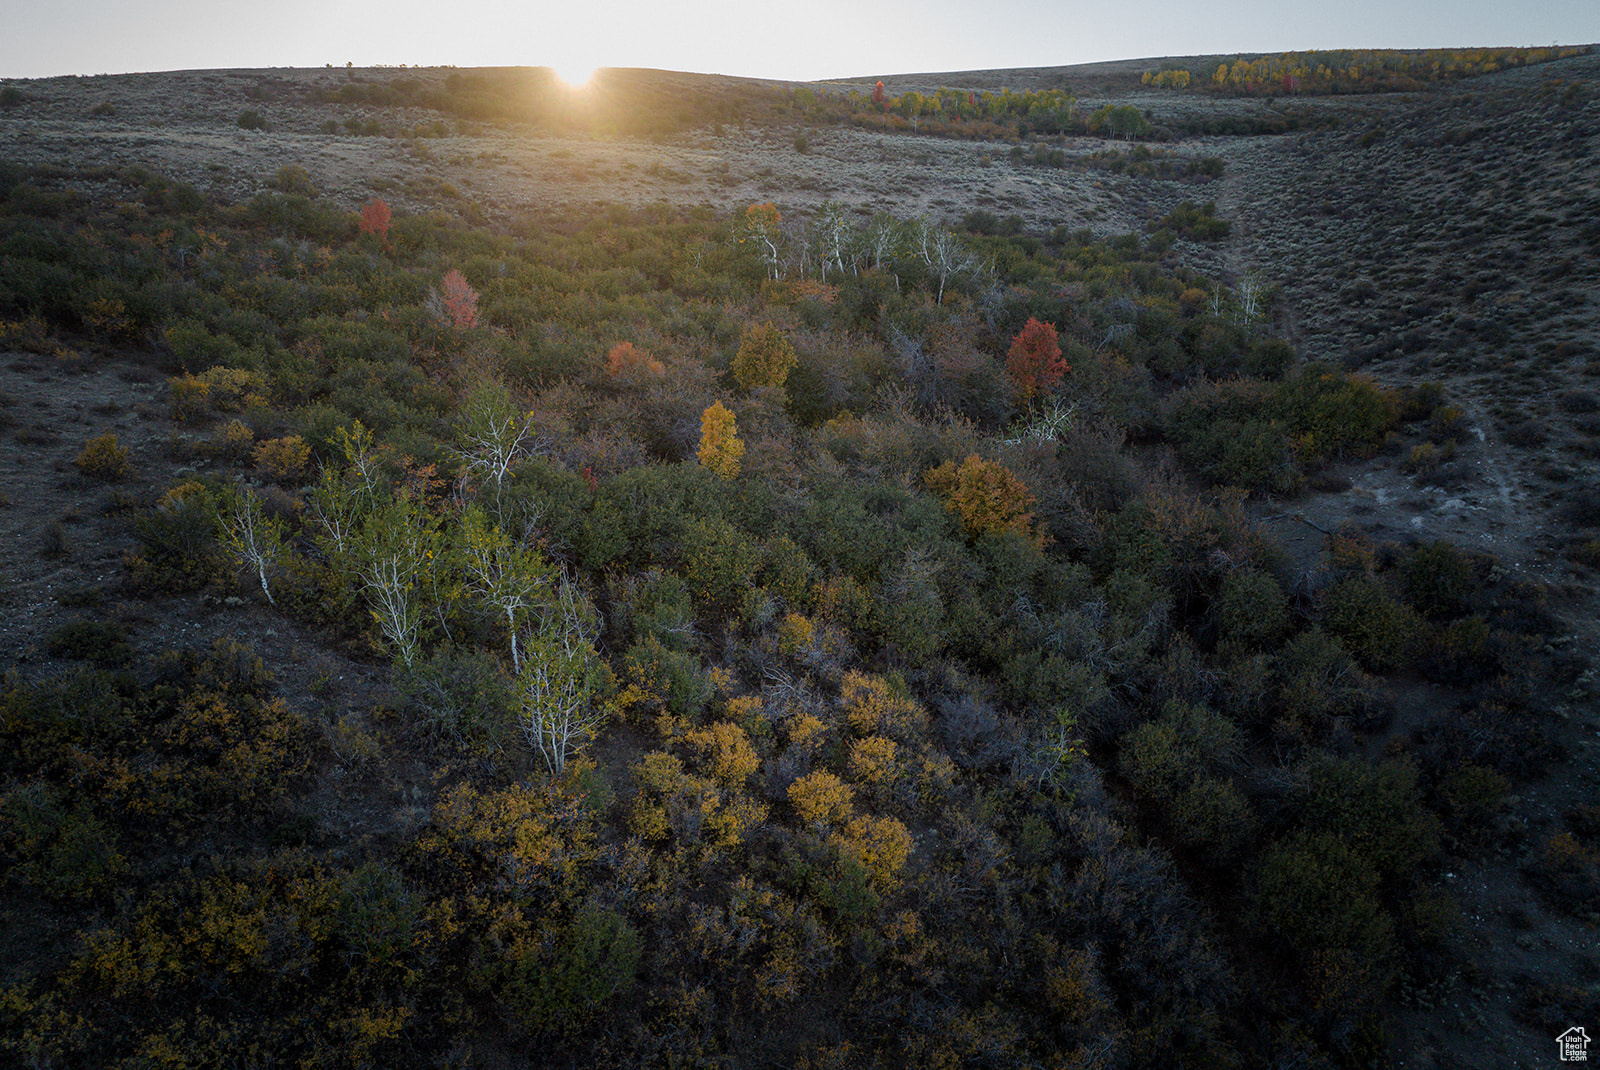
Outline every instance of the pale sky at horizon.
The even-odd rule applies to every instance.
[[[1324,49],[1577,45],[1600,43],[1600,0],[1541,0],[1525,5],[1467,0],[1344,0],[1307,7],[1260,0],[1134,0],[1096,5],[1029,0],[988,0],[983,4],[928,0],[916,5],[817,0],[803,6],[708,0],[674,6],[651,0],[581,0],[561,5],[490,0],[283,0],[274,4],[251,0],[0,0],[0,79],[194,69],[399,65],[552,66],[565,70],[626,66],[804,81],[855,76],[1049,66],[1138,58]]]

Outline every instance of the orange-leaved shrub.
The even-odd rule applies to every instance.
[[[852,670],[845,673],[841,688],[841,703],[851,729],[860,736],[882,735],[909,742],[919,739],[928,727],[928,714],[914,698],[898,691],[885,679]]]
[[[974,454],[958,465],[951,461],[925,473],[924,482],[961,521],[968,534],[974,536],[1011,531],[1040,547],[1047,537],[1034,530],[1032,509],[1035,497],[1022,480],[1003,465]]]
[[[700,764],[721,787],[736,790],[760,768],[760,759],[753,747],[745,730],[738,724],[722,721],[703,728],[693,729],[684,734],[685,743],[701,757]]]
[[[795,781],[790,787],[788,793],[789,801],[803,824],[821,829],[842,825],[851,815],[853,807],[853,793],[848,785],[837,776],[824,770],[817,770]]]
[[[608,379],[617,384],[628,386],[641,385],[649,380],[661,378],[665,373],[664,365],[658,360],[636,347],[630,342],[620,342],[611,347],[607,354],[605,365],[605,373]]]
[[[834,834],[831,841],[846,855],[864,867],[876,887],[885,890],[893,888],[898,882],[898,876],[910,855],[913,844],[912,837],[903,823],[894,818],[869,815],[858,815],[850,820],[843,832]]]
[[[267,476],[274,479],[287,479],[297,477],[304,472],[310,456],[310,446],[300,435],[292,435],[263,442],[254,449],[253,458],[258,468]]]
[[[477,303],[479,294],[467,281],[464,275],[457,269],[450,269],[443,278],[441,297],[447,315],[452,325],[458,329],[469,329],[477,325]]]

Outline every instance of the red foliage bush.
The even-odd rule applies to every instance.
[[[1062,352],[1057,340],[1057,329],[1031,316],[1012,343],[1008,354],[1007,369],[1026,399],[1053,388],[1070,368],[1062,358]]]
[[[373,198],[362,210],[358,224],[359,231],[364,234],[376,234],[387,247],[387,236],[393,215],[390,208],[383,199]]]
[[[477,302],[479,295],[470,285],[459,270],[452,269],[444,275],[442,287],[442,299],[447,313],[453,325],[458,329],[469,329],[477,325]]]

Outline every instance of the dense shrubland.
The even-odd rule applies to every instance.
[[[157,177],[127,172],[120,204],[80,204],[46,173],[0,175],[0,313],[9,339],[73,337],[103,353],[133,349],[167,375],[176,477],[136,505],[124,589],[151,597],[258,597],[352,658],[386,666],[391,684],[362,715],[331,716],[308,695],[280,696],[252,651],[232,643],[138,659],[117,630],[82,626],[52,639],[55,657],[87,663],[51,680],[7,676],[0,697],[0,842],[9,908],[47,913],[62,946],[11,971],[0,997],[0,1042],[14,1061],[76,1065],[463,1065],[497,1051],[536,1065],[1086,1066],[1269,1065],[1286,1047],[1329,1065],[1367,1065],[1399,979],[1429,977],[1451,909],[1434,882],[1443,854],[1492,841],[1500,800],[1543,754],[1539,594],[1450,545],[1376,545],[1355,529],[1331,536],[1328,568],[1303,571],[1245,518],[1246,493],[1289,494],[1328,459],[1378,450],[1417,400],[1331,366],[1300,363],[1269,331],[1270,292],[1196,276],[1166,259],[1173,233],[1117,238],[846,215],[605,210],[490,232],[448,218],[341,209],[302,190],[220,207]],[[377,777],[401,754],[433,767],[423,819],[380,840],[346,840],[300,800],[333,767]],[[1361,745],[1388,718],[1385,673],[1454,681],[1456,714],[1380,749]],[[1550,846],[1577,881],[1593,880],[1593,824]],[[87,478],[126,478],[116,441],[95,438],[78,462]],[[460,107],[501,108],[494,83],[462,80]],[[1171,226],[1213,226],[1193,204]]]

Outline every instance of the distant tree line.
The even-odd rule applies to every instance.
[[[1252,58],[1240,57],[1209,67],[1170,67],[1144,73],[1142,83],[1155,88],[1211,92],[1250,96],[1303,95],[1413,91],[1428,85],[1588,54],[1590,47],[1393,50],[1341,50],[1275,53]]]

